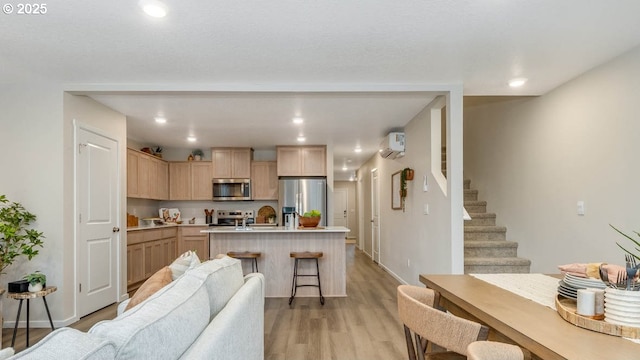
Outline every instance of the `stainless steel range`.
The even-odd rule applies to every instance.
[[[249,225],[256,223],[255,222],[254,210],[217,210],[217,222],[209,225],[212,226],[235,226],[242,225],[243,219],[246,218],[246,224]]]

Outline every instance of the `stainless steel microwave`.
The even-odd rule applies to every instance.
[[[216,201],[241,200],[251,200],[251,184],[250,179],[213,179],[212,183],[213,189],[213,200]]]

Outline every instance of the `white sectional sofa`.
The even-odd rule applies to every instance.
[[[124,312],[126,301],[119,305],[116,319],[98,322],[86,333],[70,328],[57,329],[35,345],[15,355],[9,359],[195,359],[264,359],[264,276],[256,272],[243,277],[240,260],[224,257],[220,259],[207,261],[188,271],[141,303]]]

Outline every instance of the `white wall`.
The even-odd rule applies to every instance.
[[[598,262],[623,263],[623,252],[616,247],[616,242],[630,244],[610,228],[610,223],[628,232],[640,229],[638,217],[640,166],[640,124],[637,107],[640,102],[640,47],[577,78],[538,98],[510,101],[465,109],[464,176],[471,179],[472,187],[478,189],[480,198],[488,201],[488,211],[497,213],[498,224],[508,226],[507,238],[519,243],[519,255],[532,260],[531,272],[556,272],[559,264],[578,262]],[[577,201],[585,201],[586,211],[584,216],[577,215]]]
[[[454,177],[460,178],[447,184],[446,192],[439,188],[431,171],[431,143],[430,106],[426,108],[407,124],[404,130],[406,137],[406,149],[404,157],[393,160],[383,159],[376,154],[358,170],[358,197],[362,197],[364,220],[361,247],[367,254],[371,254],[371,230],[370,225],[371,213],[371,169],[377,169],[379,174],[380,228],[380,264],[400,281],[413,284],[419,284],[419,274],[460,273],[463,255],[462,240],[462,164],[460,160],[454,162],[449,166],[450,180]],[[391,210],[391,174],[407,167],[413,168],[415,172],[415,180],[407,182],[408,193],[405,210]],[[448,123],[454,123],[452,127],[448,127],[447,141],[451,143],[451,138],[462,136],[460,104],[461,94],[456,92],[450,97],[459,97],[452,102],[447,95],[447,107],[458,106],[458,111],[448,111]],[[461,158],[461,143],[454,142],[449,150],[454,152],[453,157]],[[427,176],[429,191],[423,191],[423,176]],[[429,205],[429,214],[424,214],[424,206]],[[459,214],[455,220],[452,216],[453,213]],[[452,188],[452,184],[459,184],[459,187]],[[435,136],[441,136],[439,131]]]
[[[66,95],[61,86],[44,82],[16,85],[3,84],[0,88],[0,122],[2,126],[0,141],[4,154],[0,159],[0,167],[3,171],[0,181],[0,193],[6,194],[9,199],[21,203],[38,217],[34,227],[45,234],[44,247],[32,261],[22,258],[7,269],[2,276],[2,283],[17,280],[27,273],[39,270],[47,274],[47,283],[58,287],[58,291],[48,296],[48,302],[55,326],[64,326],[76,320],[74,299],[75,285],[74,275],[73,202],[73,136],[72,115],[91,114],[84,122],[95,127],[105,126],[117,132],[121,136],[126,130],[123,116],[104,117],[104,107],[95,103],[91,104],[82,100],[72,101],[70,95]],[[32,306],[31,317],[31,327],[49,327],[45,311],[41,306]],[[16,314],[18,301],[3,298],[5,327],[12,327],[14,323],[12,314]]]
[[[0,144],[3,154],[0,158],[0,193],[5,194],[9,200],[21,203],[29,211],[37,215],[37,222],[31,225],[46,236],[41,253],[30,262],[21,257],[0,276],[4,288],[8,282],[21,279],[25,274],[39,270],[48,276],[48,284],[59,286],[58,292],[47,297],[54,320],[65,319],[71,315],[72,293],[64,289],[70,279],[68,269],[63,267],[65,253],[64,246],[66,237],[65,212],[72,204],[63,191],[63,157],[62,90],[57,86],[43,82],[30,84],[16,85],[0,84]],[[10,327],[9,320],[13,320],[17,310],[17,301],[2,296],[5,325]],[[40,325],[40,320],[47,319],[41,306],[33,306],[31,317],[34,325]]]

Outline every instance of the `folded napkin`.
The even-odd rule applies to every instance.
[[[625,267],[613,264],[599,263],[574,263],[570,264],[560,265],[558,267],[563,273],[567,273],[576,276],[586,278],[591,278],[600,279],[599,268],[601,265],[603,269],[607,271],[608,279],[616,279],[619,272],[624,272],[626,271]]]

